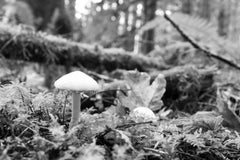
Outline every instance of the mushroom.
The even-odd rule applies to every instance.
[[[57,89],[68,90],[72,91],[72,115],[70,123],[70,128],[76,125],[78,122],[80,114],[81,106],[81,96],[82,92],[87,91],[95,91],[99,90],[100,87],[99,86],[95,80],[86,74],[80,71],[76,71],[69,73],[61,77],[57,80],[55,81],[54,85]]]
[[[139,107],[135,108],[130,114],[130,117],[136,122],[143,122],[150,121],[155,122],[157,121],[157,117],[156,116],[150,108],[146,107]]]

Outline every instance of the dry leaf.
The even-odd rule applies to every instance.
[[[166,80],[162,74],[159,74],[155,80],[153,81],[151,85],[150,84],[150,79],[151,77],[146,73],[135,71],[128,71],[125,75],[125,79],[126,83],[130,86],[131,90],[129,91],[127,96],[121,93],[117,94],[120,101],[123,106],[128,108],[132,111],[134,108],[139,107],[147,107],[153,110],[158,110],[162,108],[163,103],[161,99],[165,91],[166,84]]]

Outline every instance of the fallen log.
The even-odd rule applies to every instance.
[[[26,61],[51,64],[52,63],[59,65],[72,66],[81,66],[91,70],[101,71],[105,70],[110,71],[117,69],[124,69],[128,70],[137,69],[140,71],[147,71],[152,68],[163,70],[169,67],[162,64],[160,60],[156,58],[152,58],[142,55],[138,55],[130,53],[120,49],[104,49],[96,45],[92,45],[74,42],[70,40],[40,32],[36,32],[32,29],[28,27],[22,26],[11,26],[4,24],[0,24],[0,54],[1,58],[11,59],[16,60],[22,60]]]
[[[214,86],[214,78],[217,73],[217,68],[213,67],[203,68],[196,68],[195,66],[187,65],[186,66],[182,66],[171,68],[173,69],[166,70],[162,72],[166,78],[167,84],[165,93],[162,99],[165,105],[170,108],[174,110],[178,110],[193,114],[200,110],[205,109],[213,109],[215,104],[216,92],[216,86]]]

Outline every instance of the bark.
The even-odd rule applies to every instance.
[[[4,58],[11,59],[25,60],[27,61],[43,63],[54,63],[59,65],[76,66],[82,66],[88,69],[96,70],[100,72],[105,70],[110,71],[120,68],[129,70],[136,69],[140,71],[147,71],[152,68],[159,69],[163,69],[168,68],[159,62],[158,58],[151,58],[141,55],[135,55],[120,49],[104,49],[98,46],[83,44],[70,41],[62,38],[56,37],[42,33],[36,33],[32,31],[25,30],[19,31],[19,28],[11,28],[7,26],[0,25],[0,53]]]

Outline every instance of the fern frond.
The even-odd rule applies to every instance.
[[[54,97],[52,93],[48,93],[42,92],[44,93],[40,93],[35,96],[32,101],[33,105],[35,109],[44,108],[50,108],[55,107],[54,104]]]
[[[174,13],[171,17],[172,20],[177,24],[185,31],[187,31],[187,33],[195,36],[197,35],[201,37],[206,35],[217,36],[217,27],[212,24],[204,19],[196,16],[190,15],[192,16],[189,15],[178,12],[179,13]],[[170,24],[165,20],[163,16],[159,16],[154,19],[150,21],[140,28],[139,33],[143,33],[145,31],[152,29],[162,30],[170,27]],[[209,37],[205,37],[203,38],[207,38]],[[173,29],[170,30],[174,31]]]
[[[4,86],[1,88],[0,89],[0,106],[6,106],[7,108],[10,107],[10,108],[12,107],[18,110],[18,112],[21,111],[26,111],[25,108],[20,107],[22,106],[26,106],[30,103],[31,99],[31,95],[30,91],[27,87],[22,84],[16,83],[12,83],[14,84],[9,84]]]
[[[204,38],[204,39],[209,38],[204,35],[210,35],[215,37],[218,36],[217,31],[217,27],[213,25],[213,24],[206,20],[197,16],[184,14],[182,13],[174,13],[172,16],[173,21],[177,23],[182,29],[192,36],[196,38]],[[195,37],[198,36],[200,37]]]
[[[240,147],[240,137],[239,137],[235,139],[231,139],[227,140],[225,144],[226,146],[231,145],[236,146],[236,147],[239,151]]]
[[[202,18],[196,16],[184,14],[182,13],[174,13],[171,17],[172,20],[190,37],[196,41],[204,48],[208,49],[230,61],[237,63],[240,59],[240,54],[238,54],[240,47],[238,43],[234,43],[230,40],[219,36],[217,31],[217,27],[210,22]],[[156,29],[155,34],[156,32],[156,38],[155,38],[157,43],[162,41],[164,38],[169,40],[169,34],[171,34],[172,38],[170,42],[174,39],[175,39],[174,43],[175,42],[180,40],[176,39],[177,34],[179,38],[179,35],[162,16],[160,16],[145,24],[139,31],[139,33],[142,33],[150,29]],[[164,36],[164,32],[166,34],[167,32],[168,37]]]
[[[191,144],[192,146],[200,148],[204,148],[205,146],[205,141],[203,137],[202,136],[202,131],[200,130],[198,130],[193,133],[195,134],[186,134],[184,138],[184,142],[185,141]]]

